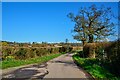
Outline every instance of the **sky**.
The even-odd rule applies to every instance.
[[[117,16],[118,12],[118,7],[117,3],[113,2],[110,3],[106,2],[102,3],[98,2],[94,3],[96,2],[3,2],[2,5],[2,40],[7,41],[25,42],[65,42],[66,37],[69,41],[70,42],[77,42],[77,41],[73,39],[71,31],[72,30],[74,29],[74,24],[67,16],[67,14],[71,12],[76,13],[78,12],[79,8],[84,6],[87,7],[91,6],[92,4],[96,4],[97,6],[101,6],[102,4],[108,7],[111,7],[113,11]],[[115,40],[115,37],[110,37],[110,40]],[[117,27],[116,30],[117,32]],[[115,21],[114,19],[113,21]]]

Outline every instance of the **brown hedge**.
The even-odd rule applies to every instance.
[[[107,53],[108,52],[106,48],[110,46],[111,45],[113,44],[109,42],[98,42],[96,43],[86,43],[83,48],[84,55],[85,57],[94,58],[99,54],[96,53],[98,53],[100,48],[104,49]]]
[[[95,52],[96,44],[94,43],[86,43],[83,48],[84,57],[95,58]]]
[[[3,60],[6,59],[7,56],[12,56],[16,59],[23,59],[34,58],[34,57],[47,55],[55,53],[55,54],[58,53],[70,51],[73,49],[69,47],[69,49],[66,48],[68,47],[46,47],[48,48],[42,47],[2,47],[2,58]]]

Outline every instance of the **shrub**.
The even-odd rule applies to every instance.
[[[86,43],[84,47],[83,48],[84,57],[95,58],[95,50],[96,46],[95,43]]]
[[[80,55],[78,56],[83,58],[84,56],[83,51],[77,51],[77,53]]]
[[[2,56],[3,54],[2,58],[4,59],[8,56],[14,56],[16,60],[17,59],[21,59],[19,60],[23,59],[27,59],[29,58],[40,57],[46,55],[52,54],[55,53],[53,54],[64,52],[68,52],[72,51],[72,47],[70,46],[66,47],[68,46],[64,46],[62,47],[2,47]]]
[[[83,48],[83,52],[85,56],[86,57],[93,58],[97,57],[96,58],[102,59],[106,52],[107,53],[109,50],[107,52],[106,48],[110,46],[112,44],[108,42],[99,42],[97,43],[86,43],[84,47]],[[107,54],[106,53],[106,55],[107,55]]]
[[[111,66],[111,67],[110,71],[115,74],[119,76],[120,76],[119,73],[120,75],[120,68],[119,70],[120,64],[120,52],[119,54],[120,48],[120,41],[118,40],[119,41],[112,42],[111,45],[106,47],[105,49],[107,53],[107,61],[109,61],[109,66]]]
[[[101,46],[97,46],[95,51],[96,55],[96,58],[101,59],[103,58],[104,52],[104,48]]]
[[[69,48],[68,52],[71,52],[73,49],[73,47],[69,46],[68,50]]]
[[[11,50],[13,49],[5,47],[3,48],[2,49],[2,59],[4,60],[7,56],[11,55]],[[3,55],[3,53],[4,53],[4,54]]]
[[[15,54],[16,59],[25,59],[26,57],[27,50],[24,48],[20,48]]]
[[[34,53],[30,56],[34,57],[38,56],[36,54],[36,50],[38,49],[35,48],[30,49],[34,52],[31,53]]]
[[[59,48],[51,48],[51,53],[59,53]]]
[[[107,69],[118,76],[120,76],[119,73],[120,75],[120,68],[119,70],[120,64],[120,51],[119,53],[120,49],[120,41],[118,40],[119,41],[109,42],[105,42],[91,43],[87,43],[83,48],[83,50],[85,57],[94,58],[95,57],[101,61],[100,65],[104,67],[106,67],[106,69]]]
[[[83,47],[79,46],[81,47],[73,47],[73,51],[78,51],[76,50],[82,51],[83,49]]]
[[[14,60],[16,58],[13,56],[8,56],[5,58],[8,62],[10,60]]]
[[[60,54],[62,52],[66,52],[66,48],[64,47],[60,47],[59,50]]]
[[[78,65],[85,69],[86,71],[89,72],[94,78],[96,78],[95,80],[97,79],[97,80],[102,79],[104,80],[104,79],[108,79],[108,80],[110,79],[110,80],[118,80],[118,79],[115,79],[115,75],[110,73],[109,70],[107,70],[99,65],[99,62],[100,62],[99,60],[94,58],[94,59],[91,59],[91,58],[81,58],[78,55],[73,55],[73,58],[77,64]],[[97,78],[98,78],[98,79]]]
[[[71,52],[73,48],[70,46],[64,46],[59,48],[59,52]]]
[[[56,53],[60,53],[60,48],[58,47],[52,47],[46,48],[44,47],[40,48],[42,47],[38,48],[40,47],[2,47],[2,56],[3,60],[6,59],[7,56],[15,56],[15,59],[25,59],[37,57],[41,57],[42,56],[51,54]],[[64,50],[61,50],[61,52],[64,52]]]

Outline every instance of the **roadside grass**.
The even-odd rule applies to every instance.
[[[102,79],[101,78],[105,79],[116,80],[120,80],[120,78],[117,77],[112,74],[104,68],[99,65],[99,60],[95,59],[85,58],[80,58],[78,54],[74,54],[76,55],[73,55],[73,60],[80,66],[89,73],[94,77],[92,78],[100,79],[98,78]]]
[[[63,55],[61,53],[59,54],[52,54],[40,57],[34,58],[23,60],[7,60],[1,61],[2,65],[3,66],[0,66],[1,69],[6,69],[7,68],[20,66],[29,64],[38,63],[43,63],[48,61],[52,59],[61,55]]]

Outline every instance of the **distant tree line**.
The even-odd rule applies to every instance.
[[[66,42],[54,43],[40,42],[42,43],[35,42],[29,43],[31,42],[23,42],[25,43],[16,42],[2,41],[1,42],[2,46],[6,46],[9,47],[7,46],[12,47],[54,47],[55,45],[62,46],[69,46],[67,45],[75,47],[74,46],[78,47],[76,46],[82,46],[82,43],[69,43],[68,41],[66,45]]]

